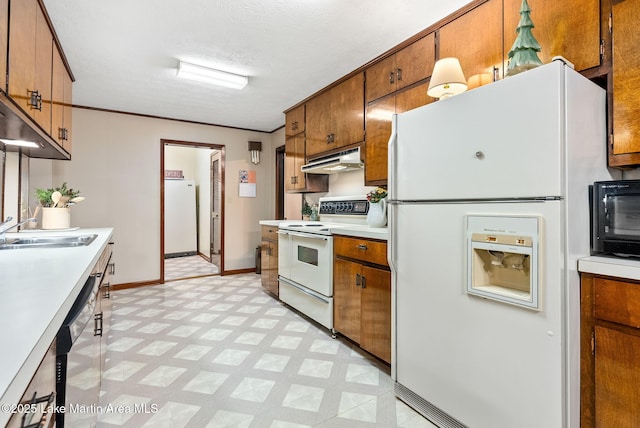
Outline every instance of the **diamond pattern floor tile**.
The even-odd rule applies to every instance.
[[[100,406],[125,405],[133,412],[106,412],[98,416],[98,427],[151,427],[220,428],[224,427],[275,428],[401,427],[434,428],[430,423],[395,397],[389,367],[343,338],[332,339],[328,331],[285,306],[262,290],[259,275],[244,274],[225,277],[210,276],[169,282],[161,285],[115,291],[111,293],[112,309],[111,329],[108,334],[107,362],[103,376]]]

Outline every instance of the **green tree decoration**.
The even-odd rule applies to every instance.
[[[535,27],[530,17],[531,10],[526,0],[522,0],[521,7],[519,13],[521,17],[516,29],[517,37],[508,54],[509,62],[505,76],[510,76],[536,67],[543,64],[536,53],[542,50],[540,45],[533,35],[531,30]]]

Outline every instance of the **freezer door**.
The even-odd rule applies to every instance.
[[[197,233],[196,204],[195,183],[191,180],[165,180],[164,185],[165,189],[164,206],[165,255],[173,255],[196,254],[197,250]]]
[[[482,204],[428,204],[391,206],[394,247],[392,252],[393,282],[395,301],[394,311],[396,342],[394,365],[397,382],[464,424],[473,428],[563,427],[563,407],[567,405],[564,393],[565,368],[564,329],[571,316],[578,322],[578,314],[570,315],[563,309],[566,291],[561,221],[562,201],[536,203]],[[510,216],[532,216],[541,218],[539,284],[542,303],[540,312],[472,295],[466,292],[467,241],[465,215],[501,215]],[[575,270],[569,274],[577,276]]]
[[[395,161],[395,168],[390,165],[392,188],[391,199],[411,200],[458,199],[484,199],[522,197],[562,196],[565,141],[565,67],[561,62],[555,62],[473,90],[454,97],[436,102],[398,115],[395,131],[396,148],[390,147],[390,161]],[[583,105],[594,104],[593,109],[600,110],[602,115],[583,121],[573,115],[572,120],[579,121],[581,128],[587,128],[583,134],[587,138],[595,139],[601,148],[604,143],[603,127],[597,121],[605,121],[603,98],[588,91],[575,93],[576,102]],[[580,144],[593,145],[582,140]]]

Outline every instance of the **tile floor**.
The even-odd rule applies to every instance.
[[[258,274],[204,277],[172,282],[161,285],[112,292],[112,323],[108,338],[107,359],[102,386],[100,406],[124,405],[135,411],[103,413],[98,418],[98,427],[269,427],[273,428],[318,427],[435,427],[395,397],[388,367],[342,338],[332,339],[327,331],[306,319],[263,292]]]
[[[215,263],[211,263],[198,255],[189,256],[170,258],[164,260],[165,266],[165,281],[170,281],[178,279],[188,278],[206,275],[212,275],[219,274],[219,268]]]

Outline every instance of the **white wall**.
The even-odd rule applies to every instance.
[[[270,134],[174,121],[74,108],[73,134],[74,138],[72,161],[53,161],[53,183],[67,181],[69,186],[79,189],[86,200],[72,208],[71,220],[72,226],[89,227],[114,227],[116,274],[114,283],[125,283],[157,280],[160,274],[160,167],[161,139],[220,144],[226,146],[225,223],[225,270],[254,268],[254,251],[260,240],[259,220],[272,217],[274,210],[274,158]],[[238,173],[240,169],[257,170],[257,198],[238,198]],[[263,141],[262,161],[258,166],[251,164],[247,141]]]
[[[197,181],[197,176],[196,155],[195,151],[192,147],[176,146],[165,146],[165,170],[182,170],[184,179]]]

